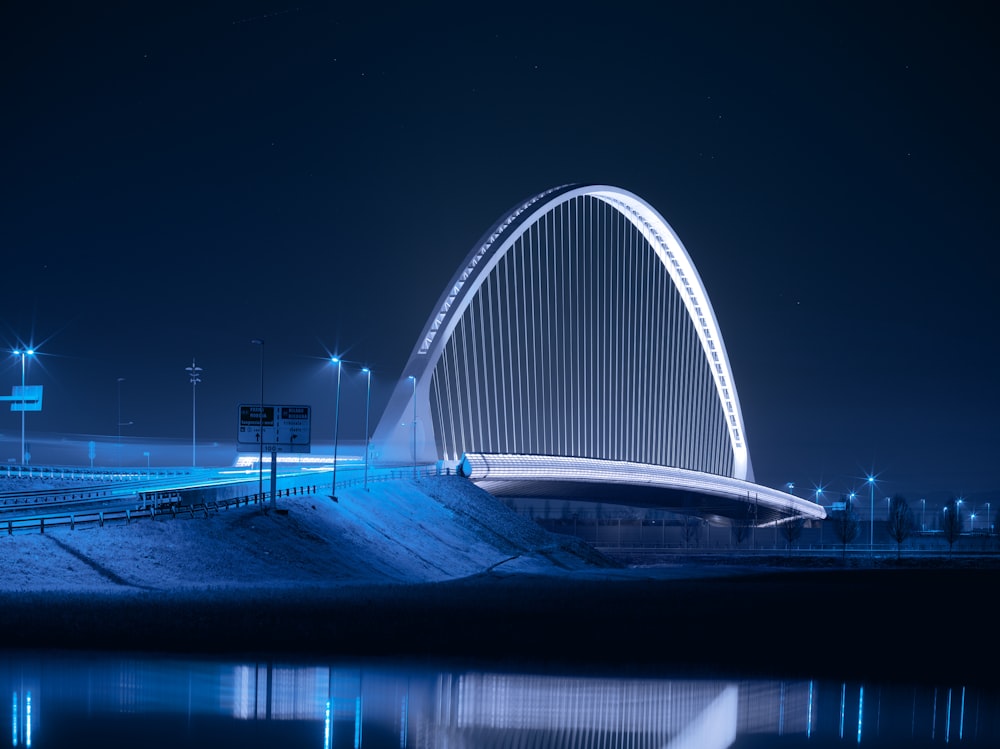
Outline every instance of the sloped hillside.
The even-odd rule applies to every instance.
[[[409,481],[382,482],[341,492],[337,503],[322,495],[279,498],[277,513],[253,508],[229,509],[205,517],[147,520],[123,524],[0,538],[0,562],[5,570],[0,591],[184,591],[259,588],[318,587],[427,582],[455,579],[487,572],[553,572],[614,566],[611,562],[575,540],[552,535],[516,514],[466,480],[456,477],[438,477]]]

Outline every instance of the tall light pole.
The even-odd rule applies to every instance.
[[[925,521],[925,516],[926,498],[920,499],[922,507],[921,514],[921,530],[922,532],[926,530]]]
[[[192,466],[196,468],[196,385],[201,382],[200,375],[203,370],[197,366],[194,357],[190,367],[185,368],[188,373],[192,387]]]
[[[412,395],[413,406],[412,409],[412,447],[413,469],[413,477],[416,478],[417,474],[416,441],[416,387],[417,381],[415,376],[412,375],[407,378],[411,381],[413,386]]]
[[[25,423],[26,405],[24,400],[25,394],[26,357],[35,355],[35,350],[30,349],[18,349],[13,351],[13,354],[20,356],[22,373],[21,382],[21,394],[22,400],[20,404],[21,416],[21,464],[25,466],[26,460]]]
[[[259,453],[258,469],[259,471],[259,487],[258,496],[263,506],[262,472],[263,450],[264,400],[264,341],[261,339],[252,339],[251,344],[260,346],[260,388],[259,411],[259,426],[258,431]]]
[[[821,497],[823,493],[823,486],[816,486],[815,491],[815,501],[817,505],[821,505]],[[823,523],[821,520],[819,524],[820,530],[820,545],[822,548],[823,540]]]
[[[118,463],[118,470],[121,470],[122,464],[122,383],[126,381],[124,377],[118,377],[118,442],[115,443],[115,447],[118,448],[115,452],[118,459],[116,462]]]
[[[873,553],[874,523],[874,496],[875,476],[869,474],[866,479],[870,487],[870,557]]]
[[[117,377],[117,409],[118,413],[117,420],[117,448],[116,452],[117,456],[118,469],[121,470],[122,466],[121,457],[121,428],[123,424],[121,417],[121,384],[126,379],[122,377]]]
[[[331,362],[337,365],[337,377],[335,407],[334,441],[333,464],[333,474],[331,492],[331,499],[337,502],[336,489],[337,461],[338,454],[339,426],[340,392],[341,392],[342,359],[335,357],[331,357]]]
[[[367,375],[367,391],[366,400],[365,423],[365,468],[364,485],[366,492],[368,489],[369,455],[370,454],[369,435],[369,416],[370,406],[371,384],[371,372],[369,368],[365,367],[361,371]]]

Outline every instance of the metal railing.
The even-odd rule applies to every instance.
[[[69,512],[37,514],[0,519],[0,534],[5,529],[8,535],[30,532],[44,533],[47,529],[95,525],[102,527],[107,523],[129,523],[142,518],[208,516],[213,512],[232,507],[267,504],[271,497],[270,490],[263,493],[251,492],[233,497],[190,504],[183,504],[179,490],[161,491],[153,490],[136,494],[135,507],[111,509],[83,508]],[[426,466],[380,469],[366,478],[369,484],[396,480],[455,474],[451,467],[441,468],[432,465]],[[317,484],[301,484],[278,489],[275,498],[322,493],[322,489]],[[356,488],[365,484],[365,478],[350,477],[337,482],[337,489]],[[107,501],[109,491],[94,491],[92,497],[80,497],[75,501]]]
[[[266,504],[270,498],[270,493],[255,493],[242,496],[193,504],[180,504],[178,494],[155,497],[146,497],[144,505],[132,508],[101,510],[93,509],[67,513],[38,515],[0,520],[0,532],[6,530],[7,535],[32,532],[44,533],[48,530],[67,527],[73,531],[79,526],[103,526],[107,523],[120,523],[131,524],[132,520],[146,519],[209,516],[214,513],[235,507]],[[300,494],[304,495],[316,493],[317,486],[303,486],[282,489],[275,495],[287,497]]]

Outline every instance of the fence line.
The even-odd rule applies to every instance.
[[[141,492],[137,494],[137,507],[111,510],[84,510],[66,513],[37,515],[0,520],[0,533],[5,527],[7,535],[36,531],[43,533],[48,529],[67,526],[73,531],[77,526],[96,525],[103,527],[106,523],[123,521],[127,524],[142,518],[208,516],[213,512],[234,507],[265,504],[270,500],[270,490],[261,494],[254,492],[235,497],[187,505],[181,503],[181,494],[174,490]],[[453,469],[434,466],[420,466],[385,470],[381,469],[366,479],[351,477],[337,482],[337,489],[351,488],[373,483],[410,478],[453,474]],[[318,493],[318,486],[314,484],[288,487],[276,491],[275,498]]]

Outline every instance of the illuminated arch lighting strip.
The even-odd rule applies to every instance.
[[[732,377],[730,364],[715,315],[702,281],[679,237],[651,206],[634,196],[627,200],[621,200],[622,192],[597,190],[590,194],[613,205],[641,231],[668,271],[684,302],[692,323],[698,331],[703,351],[714,376],[715,387],[726,417],[735,460],[734,474],[742,478],[752,478],[744,435],[742,414]]]
[[[432,355],[428,366],[433,366],[441,349],[433,347],[435,339],[442,330],[447,337],[491,270],[522,233],[543,215],[561,204],[582,196],[595,197],[613,206],[642,233],[666,269],[683,300],[691,322],[698,331],[703,352],[712,371],[717,394],[723,409],[734,459],[733,473],[738,478],[752,480],[753,475],[746,443],[742,413],[731,373],[731,368],[715,315],[702,281],[679,237],[653,207],[634,194],[611,186],[589,185],[567,190],[572,185],[563,185],[546,191],[525,202],[501,222],[466,264],[425,333],[418,351],[418,356]],[[513,235],[507,231],[524,213],[544,199],[560,191],[564,191],[552,201],[544,204]]]
[[[424,355],[428,352],[441,325],[445,320],[455,300],[460,295],[465,284],[476,272],[477,267],[482,260],[490,251],[497,240],[502,238],[506,230],[530,207],[549,195],[567,187],[563,185],[546,191],[527,201],[507,217],[487,239],[470,261],[454,283],[451,291],[444,301],[439,311],[435,316],[423,340],[418,354]],[[468,294],[470,298],[479,287],[487,274],[483,273]]]

